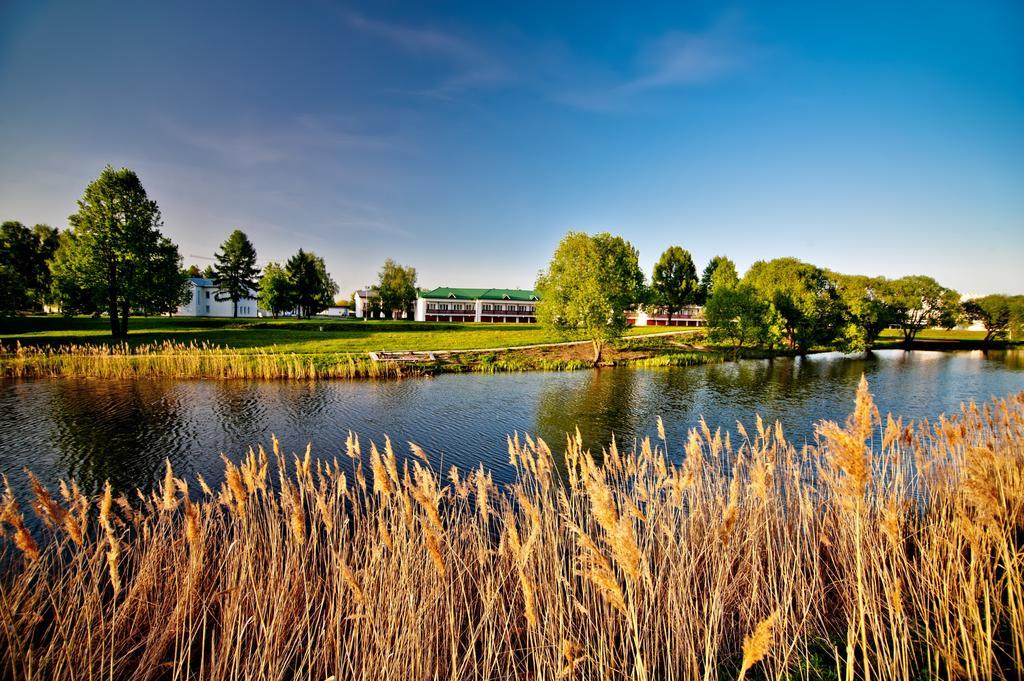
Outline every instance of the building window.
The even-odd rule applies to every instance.
[[[209,299],[210,297],[210,292],[208,291],[206,291],[205,294],[206,299]]]
[[[205,307],[206,314],[210,312],[210,306],[207,304]]]

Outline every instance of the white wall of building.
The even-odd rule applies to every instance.
[[[208,317],[234,317],[234,303],[230,300],[217,300],[217,287],[192,280],[190,283],[191,295],[187,303],[179,307],[175,314],[177,316]],[[238,317],[254,318],[258,316],[258,308],[256,299],[252,296],[238,301]]]

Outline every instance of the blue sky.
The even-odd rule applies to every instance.
[[[178,243],[187,263],[200,264],[236,226],[249,233],[263,261],[284,259],[301,246],[322,254],[344,294],[372,280],[385,256],[418,267],[420,285],[529,287],[566,230],[612,231],[633,242],[647,271],[664,248],[676,243],[692,251],[699,268],[714,254],[727,254],[744,270],[753,260],[791,255],[837,270],[891,276],[925,272],[966,293],[1024,292],[1024,6],[1018,2],[634,4],[371,2],[51,2],[0,2],[0,218],[64,226],[84,187],[105,164],[133,167],[163,210],[166,232]]]

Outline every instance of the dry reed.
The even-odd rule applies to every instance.
[[[224,481],[217,490],[200,481],[197,497],[169,467],[157,489],[130,504],[107,485],[98,501],[87,499],[72,482],[56,497],[32,479],[41,537],[32,538],[15,497],[8,490],[0,508],[3,543],[0,583],[0,677],[17,679],[498,679],[813,679],[1020,679],[1024,655],[1024,394],[909,427],[897,419],[880,419],[864,385],[847,424],[819,423],[816,443],[798,449],[784,439],[781,427],[760,422],[734,439],[702,424],[690,432],[681,462],[668,459],[664,435],[625,453],[614,442],[599,455],[586,451],[577,432],[557,459],[544,441],[516,434],[507,444],[516,482],[499,488],[483,468],[441,476],[418,446],[407,459],[372,443],[366,463],[358,438],[349,435],[346,463],[284,458],[275,439],[272,459],[260,448],[237,463],[226,461]]]
[[[404,366],[394,362],[376,362],[363,355],[348,353],[305,354],[281,351],[273,347],[243,351],[202,343],[180,343],[166,342],[133,346],[126,343],[111,345],[78,344],[55,346],[28,346],[18,343],[12,348],[0,348],[0,377],[19,378],[52,377],[120,379],[172,378],[183,379],[281,379],[304,380],[327,379],[388,379],[429,373],[428,369],[414,365]]]

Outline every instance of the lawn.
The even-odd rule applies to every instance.
[[[307,354],[357,352],[388,350],[452,350],[519,346],[564,341],[557,334],[533,324],[462,324],[378,321],[262,319],[138,317],[130,319],[128,342],[133,345],[170,341],[180,343],[197,342],[242,350],[274,348],[281,351]],[[111,342],[108,320],[88,317],[31,316],[0,319],[0,343],[8,347],[17,341],[29,345],[102,344]],[[629,330],[628,336],[665,332],[663,327],[638,327]]]
[[[925,329],[917,334],[916,340],[955,341],[979,341],[984,340],[985,332],[980,331],[957,329],[948,330],[944,329]],[[891,340],[903,340],[903,332],[897,329],[887,329],[881,333],[880,340],[888,341]]]

